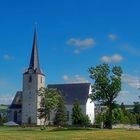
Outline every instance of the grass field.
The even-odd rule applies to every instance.
[[[138,130],[127,130],[123,129],[103,130],[96,129],[82,130],[60,130],[62,131],[48,129],[43,131],[42,131],[38,128],[25,128],[7,127],[0,127],[0,140],[140,140],[140,131]]]

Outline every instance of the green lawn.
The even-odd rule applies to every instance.
[[[38,128],[24,128],[6,127],[0,127],[0,140],[140,140],[140,131],[128,130],[121,129],[107,130],[90,129],[88,130],[63,130],[59,131],[47,129],[47,130],[42,131]]]

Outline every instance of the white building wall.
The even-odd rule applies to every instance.
[[[90,101],[92,100],[88,98],[86,105],[86,116],[87,114],[92,124],[95,122],[95,105],[93,101]],[[91,94],[91,90],[92,90],[90,85],[89,94]]]
[[[93,124],[95,120],[94,107],[94,102],[91,102],[91,100],[89,98],[86,104],[86,116],[87,114],[91,122],[91,124]]]

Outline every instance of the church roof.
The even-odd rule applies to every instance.
[[[72,83],[68,84],[49,84],[48,87],[51,88],[55,88],[59,90],[62,94],[63,98],[64,96],[65,104],[70,105],[72,105],[76,99],[77,100],[81,103],[79,104],[85,105],[87,101],[90,89],[90,83]],[[22,91],[18,91],[15,96],[12,103],[9,107],[9,109],[18,109],[22,108]]]
[[[8,107],[11,109],[18,109],[22,107],[22,91],[17,91],[17,92],[13,100],[11,105]]]
[[[36,73],[42,74],[40,67],[39,60],[38,51],[37,42],[37,38],[36,27],[34,31],[33,43],[31,55],[29,66],[28,71],[25,72],[25,74],[29,72],[30,70],[34,70],[32,71]]]
[[[79,104],[85,105],[87,101],[89,93],[90,87],[90,83],[72,83],[70,84],[51,84],[47,86],[50,88],[55,88],[59,90],[62,94],[64,98],[66,104],[73,104],[75,100],[77,100],[81,103]]]

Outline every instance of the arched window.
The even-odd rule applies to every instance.
[[[29,79],[29,83],[33,82],[32,81],[32,76],[30,74]]]
[[[31,117],[28,117],[28,124],[31,124]]]
[[[17,122],[17,111],[14,111],[14,122]]]

